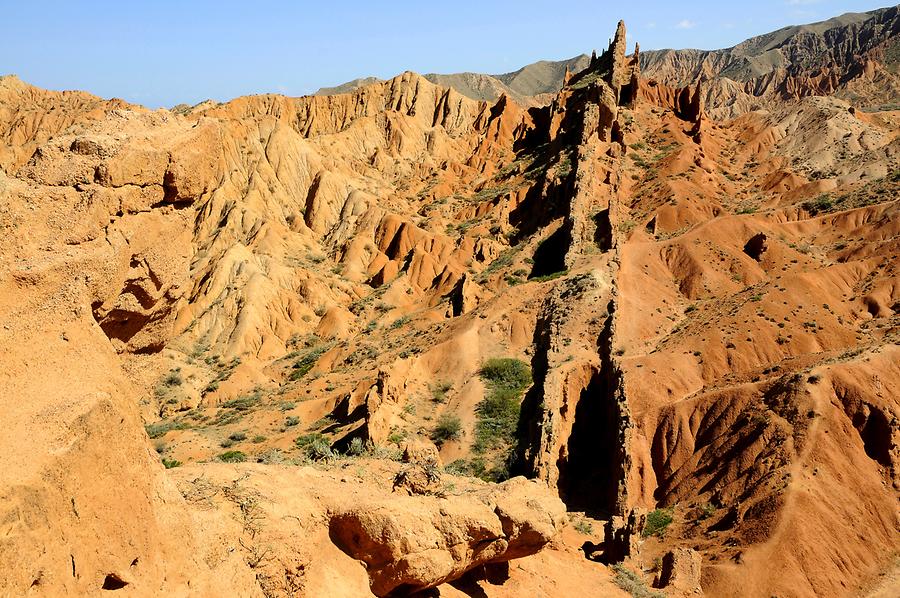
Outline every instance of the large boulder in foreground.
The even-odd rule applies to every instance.
[[[390,496],[376,497],[334,513],[330,520],[330,535],[334,543],[350,556],[365,563],[370,577],[372,592],[377,595],[402,594],[432,587],[458,578],[474,567],[489,563],[504,562],[536,553],[554,538],[564,526],[565,507],[558,497],[542,484],[522,478],[515,478],[500,485],[482,489],[462,499],[456,498],[413,497],[401,499]]]

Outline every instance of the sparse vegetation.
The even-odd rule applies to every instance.
[[[431,439],[439,446],[448,441],[452,441],[459,440],[462,434],[462,424],[461,420],[457,415],[449,413],[444,413],[439,417],[436,425],[431,434]]]
[[[347,450],[347,454],[353,456],[359,456],[363,455],[366,451],[366,447],[365,443],[361,437],[354,437],[351,441],[349,445]]]
[[[262,398],[261,391],[257,390],[250,394],[242,396],[228,401],[222,404],[222,408],[232,409],[239,411],[247,411],[258,405]]]
[[[508,456],[515,443],[520,407],[520,401],[524,392],[532,382],[531,370],[527,364],[515,358],[494,358],[485,362],[479,372],[487,387],[487,396],[477,405],[476,414],[475,439],[472,450],[480,454],[498,450],[503,456],[503,462],[499,464],[490,477],[505,480]]]
[[[228,463],[237,463],[246,461],[246,454],[241,451],[237,450],[222,452],[218,457],[220,461]]]
[[[621,564],[614,564],[612,567],[615,574],[614,581],[617,586],[628,593],[634,598],[665,598],[664,593],[656,592],[649,588],[641,577],[636,573],[627,568]]]
[[[300,380],[310,372],[326,349],[325,345],[312,348],[303,354],[296,360],[292,366],[292,371],[288,379],[292,381]]]
[[[568,270],[564,269],[556,272],[540,276],[536,276],[530,279],[533,282],[545,282],[549,281],[568,275]]]
[[[447,393],[452,389],[453,385],[451,382],[438,382],[433,386],[431,387],[432,397],[433,400],[438,403],[443,403],[447,401]]]
[[[581,518],[576,521],[573,525],[574,529],[580,533],[586,535],[593,535],[593,527],[591,523],[585,519]]]
[[[152,439],[160,438],[170,431],[187,429],[189,427],[187,423],[171,420],[167,421],[162,421],[152,424],[145,425],[145,429],[149,437]]]
[[[312,424],[311,429],[316,430],[322,430],[329,427],[334,426],[337,422],[332,416],[326,415],[318,420]]]
[[[334,454],[329,441],[323,434],[317,433],[311,433],[300,436],[296,439],[295,444],[303,453],[308,458],[312,460],[320,460],[332,458]]]
[[[830,211],[834,206],[834,201],[829,194],[825,194],[815,199],[803,203],[802,207],[812,215],[814,216],[821,213]]]
[[[704,503],[698,507],[699,514],[698,519],[703,520],[710,518],[716,511],[716,507],[710,503]]]
[[[643,537],[658,536],[663,536],[667,528],[673,521],[673,510],[664,508],[654,510],[647,515],[646,522],[642,532]]]
[[[161,461],[166,469],[170,469],[178,467],[183,463],[177,460],[163,457]]]
[[[183,384],[183,379],[181,376],[180,371],[178,369],[170,371],[164,378],[162,382],[165,386],[172,387],[179,386]]]
[[[397,329],[407,324],[410,320],[410,316],[402,316],[393,322],[390,327],[392,329]]]

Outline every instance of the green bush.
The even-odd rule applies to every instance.
[[[479,403],[476,409],[477,417],[473,450],[480,453],[507,445],[507,448],[515,442],[515,435],[518,423],[521,397],[532,381],[531,370],[527,364],[519,360],[511,358],[492,358],[483,364],[480,373],[488,388],[487,396]]]
[[[667,528],[673,521],[673,513],[672,509],[657,509],[647,514],[646,522],[641,535],[645,537],[656,536],[662,536]]]
[[[438,382],[431,388],[433,400],[438,403],[442,403],[446,402],[447,398],[447,394],[453,386],[451,382]]]
[[[553,273],[533,277],[529,280],[532,282],[546,282],[551,281],[564,276],[568,275],[568,269],[564,269]]]
[[[228,463],[237,463],[246,461],[246,455],[242,451],[235,450],[231,451],[227,451],[219,455],[218,458],[220,461]]]
[[[179,386],[183,384],[183,380],[178,370],[172,370],[165,376],[163,380],[163,384],[170,387]]]
[[[246,433],[242,432],[236,432],[229,435],[229,439],[235,442],[245,441],[247,437]]]
[[[813,200],[807,201],[802,204],[802,207],[813,216],[822,213],[830,211],[835,205],[834,200],[828,195],[823,195]]]
[[[459,440],[462,433],[462,423],[460,418],[456,414],[442,413],[439,417],[436,425],[431,434],[431,439],[439,446],[445,442]]]
[[[246,411],[257,405],[261,399],[261,391],[254,391],[252,394],[243,396],[227,401],[221,405],[224,408],[234,409],[238,411]]]
[[[170,431],[175,430],[182,430],[188,428],[187,424],[183,422],[171,421],[160,421],[160,422],[145,425],[145,429],[149,437],[152,439],[160,438]]]
[[[524,390],[532,383],[531,371],[528,365],[520,360],[512,358],[491,358],[484,363],[479,373],[486,382],[493,387]]]
[[[292,381],[296,381],[304,377],[314,367],[318,360],[325,351],[327,347],[315,347],[301,356],[292,366],[293,370],[288,378]]]
[[[347,454],[353,456],[359,456],[363,455],[366,451],[366,447],[365,443],[361,437],[354,437],[351,441],[349,445],[347,450]]]
[[[288,427],[292,427],[298,425],[300,422],[300,418],[296,416],[288,416],[285,420],[285,426]]]
[[[168,469],[179,467],[183,463],[174,459],[162,458],[162,462],[165,468]]]
[[[295,442],[296,446],[304,453],[307,458],[314,460],[328,459],[335,456],[327,437],[319,433],[310,433],[298,437]]]

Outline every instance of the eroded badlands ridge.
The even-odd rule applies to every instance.
[[[621,23],[608,50],[566,80],[548,106],[524,108],[506,96],[489,105],[409,73],[340,95],[297,98],[258,96],[159,112],[75,92],[43,92],[10,77],[0,81],[0,215],[0,353],[6,466],[1,475],[3,592],[84,593],[121,588],[136,594],[389,595],[436,587],[440,595],[614,594],[629,583],[664,586],[670,595],[857,595],[878,586],[900,547],[896,506],[900,489],[898,215],[898,112],[866,112],[818,87],[725,121],[710,116],[717,80],[676,87],[642,75],[640,50],[628,55]],[[878,87],[880,66],[842,74],[852,85]],[[888,35],[865,51],[876,62],[896,38]]]

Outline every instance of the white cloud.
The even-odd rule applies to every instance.
[[[674,28],[681,29],[690,29],[696,27],[697,23],[686,19],[683,19],[676,24]]]

